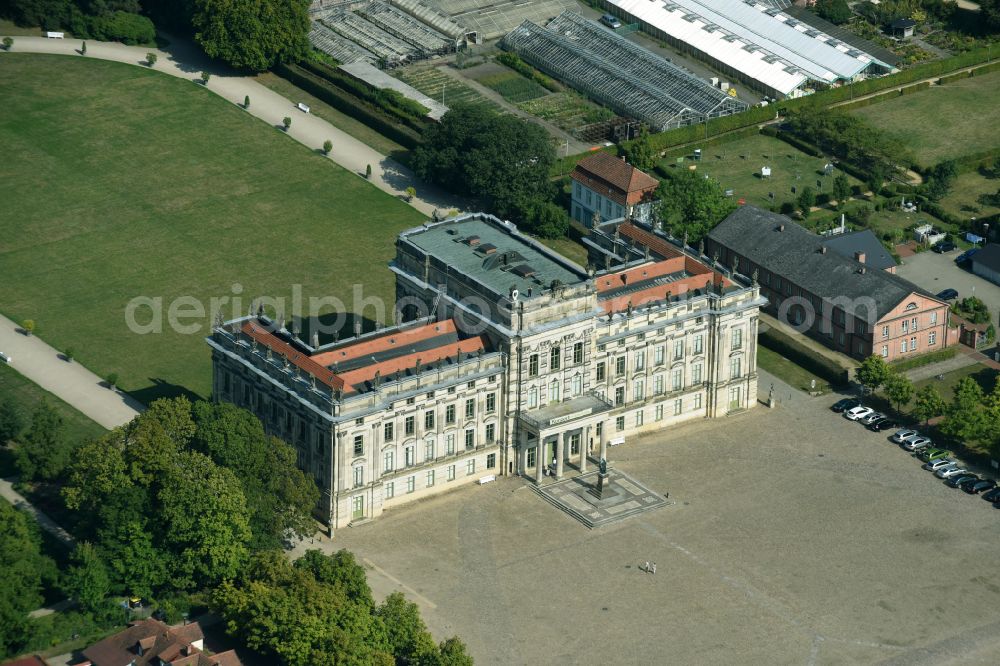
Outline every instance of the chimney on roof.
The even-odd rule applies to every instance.
[[[822,245],[820,249],[820,253],[822,254],[826,254],[828,248],[824,245]]]
[[[785,226],[784,224],[780,224],[777,229],[779,232],[783,232],[785,230]]]
[[[860,268],[859,273],[863,275],[866,273],[866,268],[863,264]]]
[[[862,264],[866,263],[866,255],[864,252],[856,251],[854,255],[855,260]]]

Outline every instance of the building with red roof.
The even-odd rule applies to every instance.
[[[242,663],[234,650],[208,655],[204,650],[204,635],[200,625],[196,622],[181,625],[169,626],[160,621],[150,618],[131,623],[129,627],[83,650],[84,661],[76,666],[203,666],[238,666]]]
[[[629,436],[697,419],[716,417],[755,406],[757,310],[765,303],[752,281],[715,267],[648,227],[626,221],[612,236],[597,229],[591,267],[583,268],[519,232],[515,225],[488,215],[471,214],[410,229],[399,236],[390,270],[396,275],[395,325],[372,325],[345,338],[309,316],[278,323],[260,313],[218,325],[208,340],[213,356],[215,397],[254,411],[269,432],[296,447],[299,466],[313,476],[323,493],[315,515],[333,530],[370,520],[417,499],[507,475],[522,475],[541,483],[548,472],[560,479],[570,464],[582,472]]]
[[[641,221],[648,221],[659,181],[620,158],[603,151],[598,151],[582,159],[576,166],[570,176],[572,183],[570,213],[573,219],[589,227],[593,226],[594,214],[599,215],[601,222],[626,217]]]

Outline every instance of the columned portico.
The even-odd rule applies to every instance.
[[[596,395],[586,395],[568,401],[556,403],[521,414],[521,440],[518,444],[521,450],[519,458],[520,474],[529,477],[532,459],[534,463],[534,476],[536,483],[541,483],[548,473],[560,480],[564,475],[566,462],[574,464],[581,473],[586,472],[589,442],[596,425],[604,422],[611,405]],[[602,437],[601,446],[602,455],[606,456],[607,444]],[[607,427],[603,427],[601,432],[608,432]]]

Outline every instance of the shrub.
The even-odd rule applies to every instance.
[[[758,342],[765,347],[783,356],[827,381],[832,385],[837,386],[848,384],[848,371],[831,360],[817,354],[790,336],[778,330],[772,328],[765,331],[761,331],[758,336]]]
[[[108,41],[120,41],[130,45],[152,43],[155,39],[155,27],[149,18],[137,14],[121,11],[114,11],[109,14],[96,17],[91,20],[91,33],[93,38]]]
[[[889,363],[893,370],[897,372],[904,372],[908,370],[943,361],[953,358],[957,354],[958,350],[956,346],[952,346],[932,352],[921,354],[921,355]]]

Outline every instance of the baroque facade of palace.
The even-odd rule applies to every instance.
[[[520,475],[541,483],[548,474],[561,478],[569,466],[583,471],[633,434],[669,428],[686,420],[718,417],[753,407],[757,401],[756,346],[758,309],[766,303],[751,280],[710,267],[698,257],[647,229],[622,221],[601,227],[590,245],[594,268],[584,269],[517,231],[515,225],[484,214],[470,214],[408,230],[399,236],[391,268],[396,278],[396,325],[322,343],[259,314],[219,324],[207,340],[213,351],[214,398],[241,405],[258,415],[268,431],[297,447],[299,465],[313,476],[324,494],[316,515],[333,531],[421,497],[500,475]],[[632,233],[623,241],[617,225]]]

